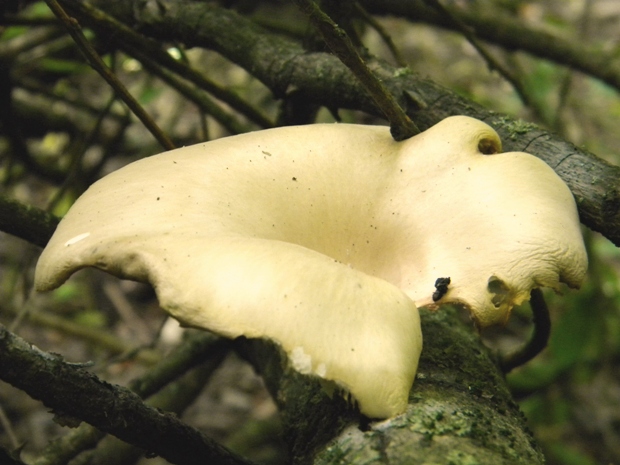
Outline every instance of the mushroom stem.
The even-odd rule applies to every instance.
[[[549,311],[540,288],[533,288],[530,294],[530,304],[533,315],[533,323],[534,329],[531,338],[520,348],[514,352],[502,358],[500,362],[501,369],[504,373],[508,373],[513,369],[526,363],[532,359],[537,355],[546,347],[550,335],[551,323]]]

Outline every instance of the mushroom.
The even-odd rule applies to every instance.
[[[91,265],[121,277],[152,283],[162,307],[185,325],[208,329],[227,337],[268,338],[282,347],[294,369],[334,384],[354,397],[362,413],[372,418],[388,418],[404,411],[423,344],[417,307],[454,302],[466,306],[480,327],[505,322],[513,306],[529,298],[530,289],[545,286],[557,289],[561,281],[576,288],[584,277],[587,261],[574,200],[567,187],[546,163],[526,153],[500,153],[500,139],[488,125],[467,116],[450,117],[408,141],[394,142],[387,127],[340,124],[321,124],[264,130],[185,147],[134,162],[94,183],[71,207],[39,259],[34,280],[38,291],[50,290],[62,284],[74,271]],[[441,292],[434,287],[439,277],[443,279]]]

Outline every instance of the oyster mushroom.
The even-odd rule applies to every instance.
[[[294,368],[337,385],[355,397],[363,414],[380,419],[404,412],[423,343],[417,306],[432,306],[453,301],[467,307],[481,327],[506,321],[513,306],[527,299],[531,289],[543,286],[557,288],[561,282],[577,288],[588,266],[574,200],[567,187],[547,164],[526,153],[500,153],[500,138],[487,124],[461,115],[447,119],[407,141],[394,142],[387,127],[333,124],[278,128],[230,137],[167,152],[132,163],[95,183],[73,204],[39,259],[35,279],[37,290],[50,290],[62,284],[74,271],[91,265],[119,276],[153,284],[162,307],[185,325],[212,330],[225,336],[267,338],[282,346]],[[439,277],[450,277],[439,294],[434,285]]]

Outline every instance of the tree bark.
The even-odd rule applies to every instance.
[[[416,379],[409,396],[409,407],[404,414],[385,421],[376,422],[360,417],[342,397],[331,398],[322,390],[318,381],[299,374],[288,367],[277,349],[256,341],[240,343],[240,352],[254,364],[265,377],[269,388],[277,402],[283,419],[285,433],[294,464],[334,465],[372,463],[389,465],[472,463],[483,465],[534,465],[544,463],[544,459],[529,430],[517,404],[513,400],[493,355],[482,343],[471,320],[456,308],[444,307],[437,311],[421,311],[424,346]]]
[[[0,195],[0,231],[8,233],[21,238],[31,243],[40,247],[44,247],[53,233],[58,223],[59,219],[48,213],[38,208],[25,205],[13,199]]]
[[[374,424],[365,433],[349,428],[317,455],[316,465],[342,463],[377,463],[395,465],[407,465],[415,463],[476,463],[481,465],[542,464],[544,460],[527,427],[523,416],[511,395],[488,350],[482,344],[471,322],[463,320],[455,309],[444,308],[436,312],[422,312],[423,331],[425,344],[416,381],[410,395],[407,413],[386,422]]]
[[[423,311],[422,318],[425,343],[416,381],[411,389],[407,413],[385,421],[375,422],[360,416],[344,395],[329,396],[317,380],[300,374],[290,368],[281,352],[271,344],[255,340],[239,340],[236,345],[239,351],[259,369],[279,406],[292,463],[296,465],[356,464],[369,462],[394,465],[417,463],[477,463],[481,465],[543,464],[543,458],[526,426],[524,417],[513,400],[492,354],[481,342],[472,322],[455,308],[445,307],[435,312]],[[172,463],[186,465],[212,460],[212,463],[236,465],[249,464],[170,415],[147,407],[137,395],[126,389],[105,383],[83,369],[68,363],[56,356],[41,352],[0,326],[0,377],[50,407],[59,419],[66,422],[84,421],[141,448],[162,456]]]
[[[316,379],[309,379],[291,370],[277,348],[258,341],[237,340],[238,350],[260,370],[281,410],[293,464],[385,463],[389,465],[419,463],[540,464],[544,460],[507,388],[493,355],[483,346],[472,323],[453,308],[443,308],[435,312],[422,312],[425,345],[406,414],[379,423],[361,417],[344,396],[329,397]],[[276,98],[285,98],[293,88],[298,96],[333,109],[348,108],[380,114],[373,101],[341,62],[328,53],[308,53],[294,41],[267,31],[242,16],[208,3],[176,0],[94,0],[98,7],[148,36],[213,49],[249,71],[271,89]],[[45,356],[0,327],[0,376],[43,402],[62,416],[78,418],[179,464],[200,463],[210,459],[215,463],[244,463],[175,418],[148,408],[131,392],[110,385],[56,357]],[[490,111],[406,69],[375,62],[372,67],[414,122],[423,130],[452,114],[465,114],[486,121],[500,133],[508,150],[525,150],[543,159],[564,179],[575,196],[583,223],[620,245],[620,169],[538,127]],[[39,245],[45,245],[57,219],[0,199],[0,228]],[[80,0],[63,0],[63,5],[75,7],[74,13],[86,24],[101,27],[92,17],[76,14]],[[93,410],[93,398],[99,401]]]
[[[249,461],[235,455],[214,441],[180,421],[175,415],[159,411],[145,404],[139,396],[131,390],[104,382],[79,366],[64,361],[61,357],[41,351],[7,330],[0,324],[0,378],[25,392],[33,398],[41,401],[55,413],[56,421],[76,427],[84,421],[133,445],[167,459],[170,463],[182,465],[202,465],[205,461],[223,465],[251,465]]]
[[[233,12],[207,3],[189,2],[182,0],[158,0],[156,9],[153,2],[114,0],[96,0],[92,2],[113,16],[155,38],[183,42],[186,46],[213,49],[244,68],[271,89],[276,98],[285,98],[291,89],[309,101],[334,109],[342,108],[357,109],[381,116],[372,99],[357,82],[349,70],[333,55],[318,52],[308,53],[297,42],[267,31],[248,19]],[[495,128],[502,138],[506,151],[526,151],[540,158],[552,167],[571,189],[578,205],[581,221],[590,228],[603,234],[615,244],[620,246],[620,167],[614,166],[592,154],[533,124],[491,111],[443,87],[404,68],[397,68],[384,63],[373,63],[373,68],[388,89],[419,128],[423,130],[452,115],[467,115],[483,120]],[[80,0],[63,0],[68,6],[78,4]],[[82,18],[89,24],[89,18]]]

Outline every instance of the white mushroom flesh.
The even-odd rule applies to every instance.
[[[558,288],[560,281],[577,288],[588,266],[574,200],[568,188],[545,162],[525,153],[481,154],[479,143],[501,146],[497,135],[488,125],[468,117],[451,117],[407,141],[393,142],[388,128],[342,124],[289,127],[260,131],[178,149],[135,162],[95,182],[68,212],[39,259],[35,279],[38,290],[54,289],[80,268],[93,266],[123,277],[152,283],[163,308],[184,324],[209,329],[229,337],[266,337],[280,344],[297,370],[331,381],[353,394],[364,414],[382,419],[405,411],[422,344],[417,306],[433,306],[434,283],[438,277],[451,277],[448,290],[438,303],[456,302],[467,306],[481,327],[506,321],[513,306],[527,299],[532,288],[544,286]]]

